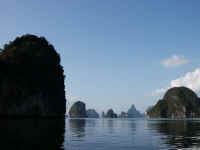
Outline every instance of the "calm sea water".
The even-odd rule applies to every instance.
[[[200,120],[157,120],[135,119],[64,119],[36,119],[38,120],[30,119],[0,119],[0,143],[1,149],[24,150],[43,149],[48,150],[52,149],[69,150],[131,150],[135,149],[137,150],[182,149],[200,149]]]

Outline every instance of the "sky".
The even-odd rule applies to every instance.
[[[107,111],[110,107],[116,112],[127,111],[133,103],[137,109],[143,112],[150,106],[154,105],[163,95],[166,90],[174,86],[186,86],[198,93],[200,90],[200,68],[199,64],[200,48],[200,1],[194,0],[171,0],[167,1],[155,0],[73,0],[61,0],[57,1],[49,0],[36,0],[32,1],[22,0],[2,0],[0,7],[0,47],[19,36],[27,33],[45,37],[54,46],[61,57],[61,62],[64,67],[65,75],[66,96],[70,105],[79,100],[84,101],[87,108],[95,108],[98,112]]]

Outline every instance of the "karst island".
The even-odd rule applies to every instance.
[[[199,118],[200,116],[200,100],[196,94],[195,92],[194,92],[190,89],[186,87],[173,87],[166,92],[163,98],[164,99],[159,100],[156,105],[151,108],[147,111],[147,117],[150,118]]]
[[[43,37],[38,37],[34,35],[27,34],[17,38],[4,46],[0,53],[0,66],[1,70],[0,75],[0,116],[5,117],[17,117],[15,116],[24,117],[60,117],[65,115],[66,107],[65,91],[64,80],[64,73],[63,68],[60,63],[60,57],[53,46]]]

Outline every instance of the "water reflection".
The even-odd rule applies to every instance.
[[[64,141],[64,132],[65,122],[64,118],[62,119],[36,119],[38,120],[32,119],[1,119],[0,122],[0,144],[2,149],[7,149],[12,150],[10,149],[19,150],[38,150],[43,149],[58,150],[62,150],[62,145]]]
[[[114,120],[112,119],[108,119],[107,122],[108,131],[110,134],[114,133]]]
[[[72,136],[79,137],[80,138],[85,136],[85,119],[70,119],[69,121],[70,127],[72,134]]]
[[[198,121],[180,120],[173,120],[169,121],[169,120],[167,121],[150,121],[149,123],[149,127],[150,127],[157,130],[157,131],[163,135],[162,138],[165,144],[169,144],[178,149],[185,148],[190,148],[194,146],[197,148],[198,146],[200,149],[200,122]]]
[[[136,125],[135,121],[131,121],[133,120],[129,121],[129,123],[128,124],[132,134],[135,134],[136,130]]]

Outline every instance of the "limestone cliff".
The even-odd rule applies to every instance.
[[[156,118],[183,118],[200,117],[200,101],[196,94],[190,89],[185,87],[175,87],[170,89],[169,89],[164,96],[163,99],[159,100],[156,105],[147,111],[147,117]]]
[[[65,97],[63,68],[60,64],[60,57],[52,45],[48,43],[46,39],[42,37],[38,37],[34,35],[23,35],[25,36],[18,37],[13,41],[5,45],[3,49],[0,53],[0,112],[0,116],[23,116],[28,117],[32,116],[39,117],[49,117],[64,116],[66,109],[66,101]]]

